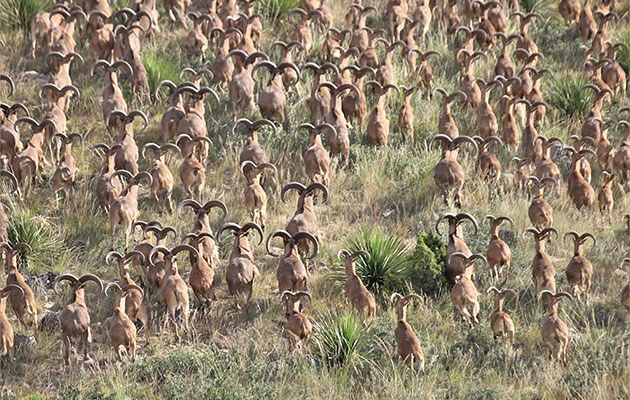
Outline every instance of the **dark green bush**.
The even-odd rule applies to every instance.
[[[430,296],[435,296],[448,282],[445,267],[446,247],[439,237],[432,233],[419,232],[416,244],[410,259],[409,279],[413,287],[415,292],[422,292]]]
[[[626,74],[630,75],[630,34],[630,30],[626,30],[620,34],[617,41],[620,42],[625,43],[629,48],[620,47],[617,53],[617,59],[620,64],[626,73]]]

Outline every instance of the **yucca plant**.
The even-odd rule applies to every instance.
[[[549,0],[519,0],[521,11],[525,13],[531,13],[535,12],[537,13],[541,13],[549,9]]]
[[[371,364],[376,357],[376,351],[378,347],[377,337],[372,331],[371,325],[365,325],[355,311],[341,310],[328,311],[314,319],[313,326],[313,335],[310,342],[313,353],[323,364],[330,368],[335,367],[345,367],[356,371],[367,365]]]
[[[50,0],[0,0],[0,26],[14,30],[19,30],[26,36],[28,35],[30,28],[30,23],[32,19],[37,13],[48,9],[50,5]]]
[[[359,257],[355,263],[356,272],[368,290],[372,292],[378,300],[383,301],[393,292],[406,290],[406,282],[410,272],[411,261],[405,243],[398,237],[387,234],[379,228],[363,230],[347,242],[347,250],[351,253],[361,250],[367,251],[370,255],[369,259],[363,256]],[[345,279],[345,272],[342,264],[330,276],[334,280],[342,283]]]
[[[32,249],[32,253],[24,254],[24,258],[28,266],[28,272],[37,273],[41,273],[53,270],[58,271],[65,267],[65,263],[69,262],[74,257],[74,251],[65,247],[63,234],[59,230],[51,221],[32,212],[17,208],[12,210],[8,223],[8,231],[9,241],[11,245],[22,242],[30,245]]]
[[[161,52],[157,51],[153,51],[143,54],[142,59],[143,64],[147,72],[147,77],[152,97],[156,88],[160,81],[165,80],[169,80],[178,85],[180,79],[179,76],[181,70],[172,58]]]
[[[298,6],[298,0],[260,0],[257,4],[257,12],[270,22],[270,23],[275,24],[291,10]]]
[[[593,92],[582,87],[590,83],[588,79],[579,75],[566,75],[555,80],[551,91],[550,102],[552,107],[557,110],[563,115],[568,118],[582,118],[587,114],[593,102]]]

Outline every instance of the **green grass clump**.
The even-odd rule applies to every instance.
[[[260,0],[257,4],[257,12],[261,15],[268,21],[274,24],[283,17],[291,10],[298,7],[298,0]]]
[[[27,263],[28,273],[43,273],[49,271],[59,271],[67,265],[69,261],[73,257],[74,253],[71,249],[67,249],[64,242],[64,236],[59,230],[49,219],[39,216],[32,212],[18,209],[13,211],[8,223],[8,231],[9,241],[11,245],[22,242],[30,245],[33,251],[32,253],[25,253],[23,256]]]
[[[164,80],[169,80],[177,84],[179,83],[180,68],[173,60],[173,58],[168,56],[168,55],[158,51],[151,51],[142,55],[142,61],[147,73],[147,77],[149,84],[151,95],[153,97],[156,88],[159,83]]]
[[[432,233],[420,232],[417,239],[416,245],[411,256],[411,263],[410,280],[415,291],[424,293],[431,296],[437,295],[443,287],[447,285],[448,281],[445,268],[446,247],[439,237]]]
[[[560,114],[567,118],[583,118],[588,112],[593,102],[593,92],[589,89],[584,89],[583,86],[591,83],[588,79],[580,75],[566,75],[555,80],[551,92],[550,101],[553,108],[558,110]]]
[[[620,64],[626,73],[626,74],[630,74],[630,30],[626,30],[619,35],[617,42],[620,43],[625,43],[629,48],[620,47],[617,53],[617,59]]]
[[[521,11],[525,13],[533,13],[531,12],[541,13],[549,9],[549,0],[519,0],[520,5],[521,7]]]
[[[375,359],[377,346],[376,337],[369,325],[364,325],[362,321],[354,311],[329,311],[319,316],[314,323],[314,333],[311,339],[311,348],[314,355],[325,365],[330,368],[337,367],[345,367],[357,371],[369,364]]]
[[[32,19],[36,14],[49,8],[50,1],[46,0],[0,0],[0,23],[2,27],[20,31],[26,36],[29,32],[30,28],[30,23]]]

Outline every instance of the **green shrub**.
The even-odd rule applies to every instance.
[[[170,80],[176,84],[178,84],[180,80],[179,75],[181,70],[173,59],[173,58],[161,52],[155,50],[145,53],[142,57],[142,61],[147,73],[147,77],[150,89],[151,96],[153,97],[156,88],[159,82],[163,80]]]
[[[627,48],[620,47],[617,54],[617,59],[620,64],[628,76],[630,73],[630,30],[626,30],[620,34],[617,41],[625,44],[629,47]]]
[[[559,111],[563,115],[568,118],[584,118],[588,112],[593,101],[593,92],[588,89],[583,89],[583,86],[591,83],[588,79],[580,75],[567,75],[555,80],[553,85],[550,98],[551,106]]]
[[[534,12],[541,13],[549,9],[549,0],[519,0],[520,5],[521,7],[521,11],[525,13],[530,13]]]
[[[271,23],[274,24],[282,18],[291,10],[298,7],[299,0],[261,0],[257,2],[257,12],[261,15]]]
[[[30,28],[30,23],[33,17],[39,12],[47,10],[50,4],[49,0],[0,0],[0,26],[8,28],[12,30],[20,30],[25,36],[29,34]]]
[[[415,292],[422,292],[430,296],[434,296],[438,294],[440,290],[448,284],[445,266],[446,247],[439,237],[432,233],[420,232],[410,261],[411,266],[409,277]]]
[[[367,251],[370,255],[369,260],[362,256],[358,258],[355,264],[356,271],[368,290],[382,300],[388,297],[391,293],[404,291],[406,287],[406,280],[409,275],[410,261],[406,246],[401,238],[384,233],[380,228],[361,231],[348,242],[348,249],[351,253],[362,250]]]
[[[29,273],[42,273],[53,270],[58,272],[66,266],[74,256],[74,250],[66,248],[64,242],[64,236],[54,224],[49,220],[34,213],[17,208],[13,210],[8,223],[8,230],[9,242],[13,245],[20,242],[29,244],[32,248],[33,252],[24,254],[22,259],[26,261]]]
[[[373,333],[371,326],[364,324],[355,311],[337,310],[328,312],[315,318],[313,322],[314,332],[310,342],[313,353],[326,367],[346,367],[356,371],[372,363],[376,356],[376,337]]]

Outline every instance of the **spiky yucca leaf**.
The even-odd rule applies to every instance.
[[[365,326],[355,311],[338,310],[328,311],[314,319],[313,326],[313,335],[310,342],[313,353],[328,367],[347,367],[356,371],[365,365],[369,365],[375,358],[377,346],[377,339],[369,325]]]
[[[555,80],[551,91],[550,104],[553,108],[557,110],[563,115],[568,118],[584,117],[588,112],[593,101],[593,92],[582,87],[590,83],[588,79],[579,75],[566,75]]]
[[[287,14],[291,10],[298,7],[298,0],[260,0],[257,4],[257,12],[273,24],[277,22]]]
[[[22,31],[24,35],[28,35],[30,28],[30,23],[33,17],[39,12],[47,10],[51,3],[47,0],[0,0],[0,26],[9,28],[9,29]]]
[[[162,53],[156,51],[152,51],[142,55],[142,61],[147,73],[147,77],[152,97],[159,82],[163,80],[170,80],[177,84],[178,84],[180,80],[179,76],[181,70],[174,61],[172,57],[169,57]]]

